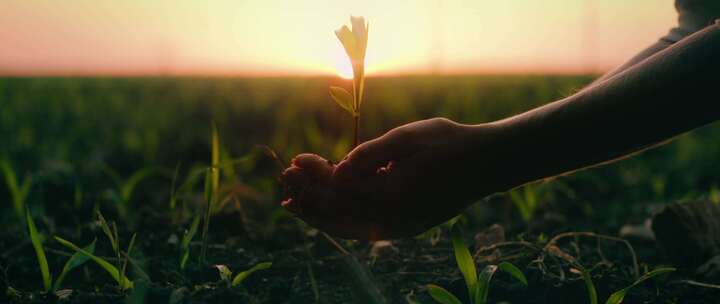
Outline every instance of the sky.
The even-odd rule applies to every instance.
[[[614,67],[659,38],[677,23],[672,0],[367,0],[358,1],[284,0],[0,0],[0,75],[222,75],[245,76],[320,75],[348,74],[349,65],[342,47],[332,31],[349,22],[349,15],[365,16],[370,24],[366,68],[368,75],[419,74],[524,73],[598,73]]]

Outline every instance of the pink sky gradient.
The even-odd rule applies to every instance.
[[[477,0],[355,1],[281,1],[277,0],[251,1],[179,1],[3,0],[0,10],[0,75],[234,75],[253,76],[334,74],[346,65],[343,52],[333,33],[336,28],[348,22],[350,14],[366,16],[370,23],[370,30],[367,63],[369,74],[426,73],[576,73],[601,72],[621,63],[633,54],[663,35],[677,23],[672,0],[524,0],[502,1]]]

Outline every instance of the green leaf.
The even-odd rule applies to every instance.
[[[189,248],[190,243],[196,234],[198,229],[201,217],[197,214],[194,218],[189,230],[185,233],[181,242],[181,247],[184,251],[188,249],[186,248]]]
[[[330,94],[334,101],[349,113],[355,117],[359,115],[356,110],[353,96],[348,91],[341,87],[331,86],[330,89]]]
[[[457,264],[465,280],[470,299],[475,299],[475,294],[477,287],[477,273],[474,260],[465,244],[462,231],[458,223],[455,223],[451,229],[451,233],[452,243]]]
[[[103,259],[83,249],[72,243],[57,236],[55,236],[54,239],[64,246],[83,254],[91,259],[105,270],[110,274],[112,278],[116,280],[122,289],[129,289],[133,287],[133,282],[129,280],[125,275],[121,276],[119,270],[114,266]]]
[[[661,275],[667,273],[672,272],[676,270],[675,268],[659,268],[645,274],[636,280],[633,284],[614,293],[610,296],[606,302],[606,304],[620,304],[623,300],[628,291],[633,287],[653,277]]]
[[[171,187],[170,200],[169,204],[171,210],[174,210],[176,206],[177,202],[177,192],[176,185],[179,173],[180,167],[180,163],[178,163],[174,171],[171,183]]]
[[[234,287],[240,284],[248,277],[253,273],[259,270],[262,270],[270,268],[272,266],[272,262],[265,262],[257,264],[256,265],[249,269],[239,273],[234,278],[231,285]]]
[[[118,251],[118,248],[116,240],[110,226],[100,211],[97,211],[98,218],[100,222],[100,225],[102,230],[109,240],[114,251]]]
[[[596,304],[598,303],[598,299],[597,292],[594,285],[590,272],[588,271],[583,267],[579,265],[575,265],[581,273],[583,279],[585,283],[589,299],[591,304]]]
[[[232,271],[225,265],[212,265],[218,270],[220,278],[223,281],[229,282],[232,276]]]
[[[211,165],[213,169],[211,173],[212,173],[212,191],[217,200],[217,196],[219,188],[220,172],[218,167],[220,163],[220,142],[218,129],[216,124],[213,120],[212,124],[211,145]]]
[[[38,262],[41,272],[43,280],[44,290],[46,292],[50,291],[52,284],[52,278],[50,273],[45,251],[42,245],[42,236],[38,233],[37,229],[28,209],[26,207],[26,219],[29,232],[32,244],[36,253],[37,258]]]
[[[89,257],[79,252],[74,253],[70,259],[66,262],[60,275],[56,280],[54,285],[53,290],[58,290],[61,286],[62,282],[63,282],[66,275],[72,270],[80,266],[86,262],[89,258]],[[91,244],[83,248],[86,251],[94,255],[96,241],[95,239]]]
[[[432,284],[428,284],[427,287],[429,293],[432,298],[439,303],[444,304],[462,304],[462,302],[455,296],[451,293],[445,289],[439,286]]]
[[[121,188],[121,196],[123,204],[128,204],[130,201],[137,185],[143,180],[156,174],[160,172],[157,168],[150,167],[136,170],[124,183]]]
[[[487,299],[489,292],[490,282],[493,276],[499,267],[495,265],[487,265],[480,274],[478,278],[477,287],[477,292],[476,290],[473,304],[483,304],[487,303]]]
[[[3,173],[6,185],[12,197],[13,205],[18,217],[22,219],[23,215],[25,202],[32,182],[30,176],[26,176],[21,186],[18,183],[17,174],[7,160],[0,160],[0,169]]]
[[[378,304],[387,303],[387,301],[376,284],[368,268],[364,264],[360,263],[355,256],[348,254],[343,254],[340,260],[342,269],[350,283],[352,294],[357,303],[370,304]]]
[[[208,236],[209,226],[212,208],[214,200],[216,199],[214,195],[215,194],[212,188],[212,182],[213,172],[218,170],[215,168],[211,167],[207,168],[205,178],[205,193],[206,203],[203,223],[202,238],[202,244],[200,258],[200,264],[204,264],[206,259]]]
[[[528,284],[527,279],[523,272],[521,270],[511,263],[507,262],[501,262],[498,266],[500,270],[501,270],[509,274],[520,282],[524,285],[527,286]]]

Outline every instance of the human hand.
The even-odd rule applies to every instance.
[[[415,122],[393,129],[380,137],[361,144],[336,165],[315,154],[302,154],[293,159],[291,167],[285,170],[282,179],[286,186],[288,198],[281,204],[310,224],[338,237],[371,240],[412,236],[446,221],[456,215],[475,199],[497,191],[498,184],[475,178],[478,170],[488,166],[477,166],[480,155],[475,154],[476,147],[483,145],[494,133],[491,127],[462,125],[443,118],[436,118]]]

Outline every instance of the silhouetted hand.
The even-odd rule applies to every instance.
[[[473,155],[476,146],[492,133],[490,127],[462,125],[440,117],[411,123],[392,130],[380,137],[361,144],[336,165],[315,154],[302,154],[293,159],[291,167],[285,170],[283,177],[289,198],[281,204],[310,224],[338,237],[371,240],[412,236],[446,221],[456,215],[475,199],[496,191],[497,186],[480,179],[475,179],[475,169],[483,166],[472,165],[481,159],[479,155]]]

